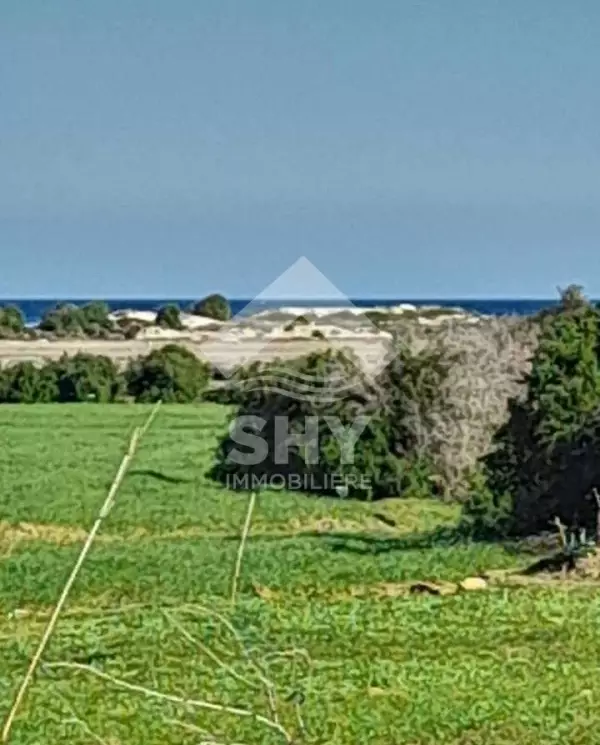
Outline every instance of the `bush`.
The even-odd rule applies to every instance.
[[[489,534],[495,524],[498,534],[526,535],[549,529],[553,518],[558,517],[567,524],[595,522],[593,504],[589,498],[593,488],[600,485],[600,469],[594,464],[600,457],[600,425],[600,367],[599,362],[600,316],[597,308],[583,301],[576,288],[568,288],[556,310],[543,315],[540,340],[527,381],[526,395],[511,401],[509,421],[497,432],[492,451],[482,461],[486,485],[485,510],[479,497],[473,496],[465,506],[464,519],[472,525],[474,531]]]
[[[205,400],[226,405],[233,405],[242,406],[251,388],[255,387],[256,381],[270,369],[278,369],[280,365],[280,360],[275,360],[268,364],[255,361],[247,365],[238,368],[229,376],[224,375],[219,369],[211,369],[211,379],[219,384],[207,390],[204,395]]]
[[[23,333],[25,329],[25,319],[20,309],[15,306],[5,306],[0,308],[0,337],[12,337],[17,336]]]
[[[108,331],[114,329],[114,324],[109,316],[109,308],[105,303],[98,301],[93,301],[80,307],[72,304],[59,304],[45,313],[39,325],[40,330],[53,333],[59,336],[78,336],[101,337],[106,336]]]
[[[359,361],[347,352],[332,350],[312,354],[293,362],[253,365],[238,392],[239,407],[233,419],[229,433],[221,443],[211,475],[219,480],[250,486],[260,480],[291,485],[299,480],[310,491],[335,494],[338,487],[348,487],[347,496],[374,499],[392,496],[429,496],[437,491],[432,465],[426,453],[420,451],[405,421],[412,414],[412,398],[416,397],[424,414],[434,404],[444,373],[437,360],[427,355],[412,356],[405,348],[400,348],[396,358],[375,383],[362,373]],[[241,452],[240,443],[247,439],[241,417],[256,417],[265,424],[259,434],[267,442],[266,454],[259,463],[237,462],[234,451]],[[290,435],[303,435],[310,417],[318,437],[310,443],[297,443],[288,448],[289,457],[286,463],[279,448],[282,440],[278,427],[283,421]],[[339,426],[359,437],[351,448],[353,457],[349,463],[343,454],[348,441],[334,436]]]
[[[180,309],[175,305],[171,304],[160,308],[157,314],[156,321],[156,325],[166,328],[180,330],[184,327],[181,321]]]
[[[201,361],[189,349],[173,344],[169,344],[131,362],[126,371],[128,393],[140,402],[153,402],[161,399],[166,402],[176,402],[180,403],[196,401],[206,388],[209,377],[209,366]]]
[[[87,336],[98,337],[106,337],[108,331],[114,330],[115,325],[110,318],[110,309],[106,303],[99,301],[93,301],[81,307],[81,314],[80,314],[82,330]]]
[[[468,498],[464,501],[459,530],[467,536],[481,540],[504,538],[510,533],[512,502],[510,494],[506,492],[495,494],[490,487],[485,469],[480,467],[471,472],[468,484]]]
[[[107,304],[101,301],[92,301],[81,307],[81,314],[86,324],[94,324],[109,329],[113,327],[113,323],[110,318],[110,310]]]
[[[539,327],[524,320],[505,317],[486,319],[475,324],[466,324],[459,321],[449,322],[442,327],[423,327],[428,334],[414,341],[414,348],[424,348],[429,355],[438,356],[446,371],[438,392],[435,408],[425,419],[416,407],[409,423],[414,436],[433,459],[436,471],[442,479],[447,497],[457,501],[464,500],[468,492],[469,475],[493,446],[494,438],[509,416],[508,405],[510,400],[523,392],[531,366],[531,360],[538,342]],[[410,330],[418,324],[410,323],[402,329],[403,337],[410,337]]]
[[[85,321],[81,308],[71,304],[60,303],[45,313],[39,325],[40,330],[54,333],[61,336],[70,335],[81,335]]]
[[[36,367],[32,362],[21,362],[0,371],[0,403],[48,403],[56,400],[58,391],[56,374],[51,363],[41,368]]]
[[[113,360],[107,357],[80,353],[71,357],[63,356],[54,366],[58,391],[57,400],[63,403],[93,401],[101,403],[113,402],[122,398],[124,391],[124,380]]]
[[[30,362],[19,363],[0,371],[0,403],[46,403],[57,402],[62,403],[96,401],[106,403],[122,399],[124,394],[124,379],[111,358],[80,353],[71,357],[64,356],[56,362],[49,362],[39,367]]]
[[[192,306],[191,312],[196,315],[204,316],[210,318],[220,321],[227,321],[231,319],[232,315],[230,304],[224,296],[219,294],[212,294]]]

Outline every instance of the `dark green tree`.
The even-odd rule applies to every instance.
[[[433,468],[425,453],[421,452],[406,419],[412,415],[415,402],[424,418],[433,410],[446,371],[435,354],[412,355],[406,347],[400,347],[395,358],[375,382],[363,373],[360,362],[349,351],[330,349],[295,360],[251,366],[246,374],[237,374],[232,382],[235,393],[230,400],[238,404],[230,430],[221,443],[211,475],[217,480],[253,484],[257,478],[289,483],[300,477],[305,488],[321,493],[336,493],[336,483],[348,487],[347,496],[366,499],[407,496],[431,496],[436,493]],[[240,462],[234,452],[239,452],[244,422],[265,422],[260,434],[267,446],[259,462]],[[287,463],[280,456],[281,434],[277,425],[283,421],[289,435],[304,435],[309,421],[317,428],[314,446],[294,444],[287,449]],[[346,456],[349,445],[351,457]]]
[[[61,336],[68,336],[70,335],[79,336],[83,334],[86,324],[86,320],[81,308],[72,304],[64,303],[60,303],[45,313],[39,325],[40,330],[54,333]]]
[[[80,353],[71,357],[63,356],[54,366],[58,390],[58,401],[64,403],[89,401],[103,403],[113,402],[120,399],[124,395],[125,384],[124,379],[112,359],[104,356]]]
[[[56,400],[58,391],[56,375],[51,363],[39,368],[31,362],[21,362],[0,371],[0,403],[48,403]]]
[[[156,321],[157,325],[165,328],[169,328],[177,330],[181,330],[183,326],[179,307],[173,304],[169,304],[160,308],[157,314]]]
[[[84,325],[83,331],[95,333],[99,329],[110,330],[115,326],[110,317],[110,310],[107,304],[102,301],[92,301],[81,307],[81,318]]]
[[[209,366],[200,360],[186,348],[172,343],[153,351],[147,355],[132,361],[127,368],[126,375],[128,393],[138,402],[152,402],[160,400],[180,403],[193,402],[199,399],[208,384],[210,373]]]
[[[191,311],[193,314],[207,317],[220,321],[227,321],[231,319],[232,313],[230,305],[227,299],[222,294],[211,294],[198,302],[192,306]]]
[[[25,319],[20,309],[16,306],[8,305],[9,306],[0,307],[0,336],[8,336],[13,337],[22,333],[25,329]]]
[[[510,403],[510,418],[496,435],[492,452],[482,461],[483,473],[487,487],[475,493],[465,506],[465,520],[477,529],[478,523],[484,533],[489,534],[495,521],[498,534],[527,534],[550,528],[552,518],[558,517],[569,524],[589,519],[589,494],[595,478],[593,469],[581,467],[582,437],[587,441],[586,454],[590,452],[590,437],[584,434],[597,429],[589,423],[594,422],[600,407],[600,368],[599,359],[600,315],[597,308],[583,298],[578,288],[571,287],[564,293],[555,311],[542,317],[539,344],[533,358],[525,397]],[[484,502],[488,505],[489,514],[485,515]]]

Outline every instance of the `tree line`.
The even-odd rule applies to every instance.
[[[60,338],[71,337],[102,338],[134,338],[144,324],[128,318],[113,319],[107,304],[100,301],[93,301],[80,306],[67,303],[60,303],[46,311],[38,324],[34,327],[28,327],[24,316],[20,308],[14,305],[0,306],[0,338],[35,338],[41,335],[49,335]],[[230,320],[232,314],[229,302],[222,294],[212,294],[186,308],[187,312],[221,322]],[[169,304],[158,309],[155,323],[163,328],[182,329],[181,310],[176,304]]]

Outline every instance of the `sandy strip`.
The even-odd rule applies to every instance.
[[[254,360],[267,361],[275,358],[290,359],[330,347],[331,343],[321,339],[304,339],[270,340],[249,338],[232,341],[205,337],[201,339],[188,338],[184,339],[136,340],[59,340],[55,341],[37,340],[0,340],[0,366],[26,361],[41,364],[45,361],[57,360],[64,354],[73,355],[79,352],[107,356],[120,363],[172,343],[176,343],[186,347],[198,356],[221,368],[231,368]],[[377,338],[345,338],[342,345],[354,350],[358,356],[369,364],[370,359],[379,361],[385,342]]]

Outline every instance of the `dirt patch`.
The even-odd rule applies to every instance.
[[[0,552],[10,552],[18,544],[25,541],[45,541],[60,545],[67,545],[85,540],[87,533],[83,528],[54,524],[22,523],[12,524],[5,521],[0,521]]]
[[[354,533],[371,534],[384,532],[389,533],[399,533],[374,518],[368,517],[363,521],[346,520],[331,518],[301,519],[295,518],[285,523],[270,525],[262,525],[258,524],[251,526],[250,537],[288,538],[303,535],[337,533]],[[109,541],[120,540],[124,541],[147,540],[169,540],[197,538],[206,538],[236,540],[240,537],[241,525],[239,530],[212,530],[197,526],[190,526],[183,528],[159,532],[155,532],[142,528],[137,528],[125,534],[117,535],[100,535],[98,541]]]
[[[537,588],[551,588],[565,591],[588,588],[600,588],[600,556],[596,556],[594,561],[587,568],[581,567],[578,573],[560,574],[545,573],[535,574],[525,574],[522,569],[514,570],[491,570],[478,577],[468,577],[458,582],[418,580],[395,583],[384,582],[367,585],[355,585],[337,590],[306,587],[291,592],[278,590],[256,584],[252,585],[254,593],[266,602],[274,603],[289,597],[320,599],[332,602],[341,602],[353,599],[373,600],[421,595],[444,597],[460,594],[469,594],[510,587]]]
[[[256,526],[251,529],[251,536],[256,537],[286,538],[305,534],[350,533],[364,533],[399,532],[375,518],[367,517],[364,521],[345,520],[332,518],[303,519],[295,518],[286,523],[270,526]],[[82,543],[87,539],[88,531],[81,527],[49,523],[35,523],[23,522],[12,524],[6,521],[0,521],[0,558],[9,556],[17,545],[27,542],[46,542],[61,546]],[[100,533],[95,540],[99,544],[132,542],[147,540],[183,540],[193,538],[209,538],[235,540],[239,537],[239,531],[216,531],[197,526],[159,532],[155,532],[142,526],[123,533]]]
[[[428,582],[401,582],[397,583],[383,582],[369,585],[355,585],[338,590],[320,590],[316,588],[304,588],[292,593],[276,590],[253,583],[252,587],[256,595],[266,602],[276,602],[291,595],[321,599],[333,602],[341,602],[353,599],[381,599],[402,597],[417,594],[425,594],[446,596],[455,594],[461,590],[458,584],[447,582],[434,583]]]
[[[382,520],[375,517],[365,516],[364,520],[352,520],[332,518],[301,519],[297,518],[290,520],[287,524],[284,530],[289,533],[294,534],[313,532],[319,534],[336,533],[389,532],[398,533],[399,531],[392,525],[384,523]]]

